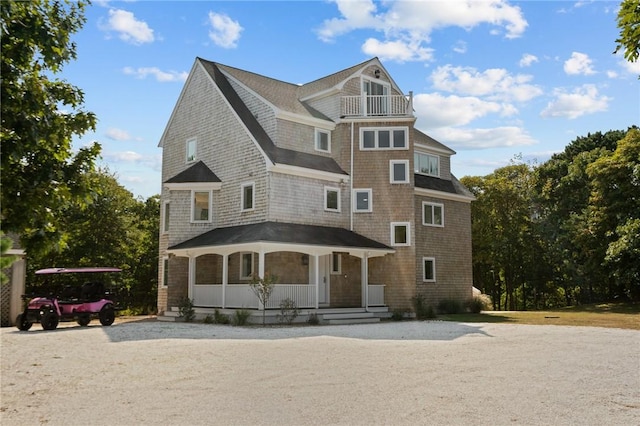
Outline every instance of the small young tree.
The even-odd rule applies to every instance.
[[[263,319],[262,317],[263,326],[265,326],[265,316],[266,306],[273,291],[277,277],[268,273],[266,273],[264,277],[260,277],[255,273],[250,284],[251,289],[257,297],[259,301],[263,306]]]

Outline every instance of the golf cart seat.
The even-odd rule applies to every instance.
[[[81,299],[87,301],[97,301],[103,298],[105,293],[104,284],[100,282],[89,282],[82,285],[81,294]]]

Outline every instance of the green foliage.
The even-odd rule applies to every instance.
[[[214,316],[210,315],[212,314],[207,314],[203,320],[203,323],[206,324],[214,324],[215,322]]]
[[[275,282],[277,281],[277,276],[266,273],[264,277],[259,277],[257,274],[253,276],[250,284],[250,288],[254,293],[263,307],[262,312],[263,312],[262,319],[263,327],[265,324],[265,314],[267,304],[275,286]]]
[[[436,313],[431,305],[427,304],[426,300],[424,296],[419,294],[412,298],[412,302],[413,302],[416,319],[421,320],[433,319],[436,318]]]
[[[460,301],[452,299],[442,299],[438,304],[437,311],[441,314],[455,314],[462,313],[463,311],[462,303]]]
[[[239,309],[234,312],[234,313],[231,319],[231,321],[232,325],[237,326],[244,326],[249,324],[250,322],[251,312],[248,310],[243,309]]]
[[[8,278],[3,271],[14,263],[17,258],[16,256],[6,255],[6,254],[11,248],[13,243],[11,239],[5,235],[0,230],[0,284],[4,284],[8,282]]]
[[[404,320],[405,312],[403,309],[394,309],[391,316],[391,320],[396,321],[400,321]]]
[[[315,313],[310,313],[308,317],[307,322],[310,325],[319,325],[320,321],[318,315]]]
[[[195,318],[195,311],[193,303],[193,300],[185,296],[180,299],[178,307],[179,307],[179,317],[184,319],[185,322],[192,322]]]
[[[65,64],[76,58],[76,47],[70,36],[79,31],[84,23],[85,2],[56,2],[44,0],[0,2],[1,24],[1,67],[0,104],[1,128],[0,134],[2,187],[1,185],[3,229],[15,232],[20,235],[23,246],[28,253],[45,253],[53,249],[64,248],[70,239],[60,224],[65,218],[65,210],[70,203],[85,205],[91,202],[92,193],[96,188],[91,180],[86,178],[86,173],[92,171],[101,149],[98,143],[80,149],[74,154],[72,146],[73,138],[95,129],[96,117],[83,109],[84,95],[80,89],[55,77]]]
[[[230,320],[228,316],[222,313],[217,309],[215,309],[214,314],[214,323],[219,324],[223,324],[225,325],[230,323]]]
[[[468,300],[465,305],[467,311],[473,313],[479,313],[485,310],[489,310],[491,306],[490,298],[486,295],[479,295],[481,296],[476,296]]]
[[[640,54],[640,0],[622,0],[617,17],[617,25],[620,31],[620,37],[615,40],[616,44],[614,54],[622,50],[626,60],[630,62],[636,62]]]
[[[278,319],[280,323],[285,323],[289,325],[296,319],[300,311],[295,302],[295,301],[289,298],[287,298],[280,303],[280,314],[278,315]]]

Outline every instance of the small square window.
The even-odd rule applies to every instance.
[[[192,191],[192,222],[211,222],[211,191]]]
[[[323,152],[331,152],[330,141],[330,133],[327,131],[316,129],[315,132],[315,150]]]
[[[362,144],[363,148],[368,149],[373,149],[376,147],[375,142],[376,131],[370,130],[364,130],[363,133],[363,139]]]
[[[325,187],[325,210],[327,211],[340,212],[340,190],[337,188],[329,187]]]
[[[409,183],[409,176],[408,172],[409,168],[409,160],[390,160],[390,183]]]
[[[372,194],[372,189],[355,189],[354,192],[353,208],[354,212],[372,212],[372,202],[371,198]]]
[[[331,262],[331,274],[336,275],[338,275],[342,273],[341,268],[341,262],[342,258],[340,253],[334,253],[336,252],[332,253]]]
[[[435,258],[425,257],[423,260],[423,282],[435,282],[436,280]]]
[[[250,252],[241,253],[240,265],[240,279],[252,279],[253,275],[254,254]]]
[[[404,129],[402,130],[394,130],[393,133],[393,147],[396,148],[406,148],[406,133]]]
[[[410,246],[410,222],[392,222],[391,225],[391,246]]]
[[[378,131],[378,148],[382,149],[389,148],[390,146],[390,131],[386,130],[382,130]]]
[[[196,159],[197,141],[198,140],[194,138],[192,139],[187,140],[186,147],[186,161],[187,163],[194,162]]]
[[[255,192],[254,190],[255,184],[253,182],[241,184],[241,201],[242,211],[248,211],[254,209],[255,199]]]
[[[437,226],[441,227],[444,226],[444,207],[442,204],[426,202],[423,202],[423,225],[430,226]]]

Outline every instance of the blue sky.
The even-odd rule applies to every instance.
[[[451,162],[455,176],[486,175],[521,154],[524,161],[543,162],[577,137],[598,131],[621,130],[640,122],[640,64],[628,64],[621,55],[612,55],[618,33],[615,19],[619,1],[411,1],[385,2],[339,1],[95,1],[87,10],[85,27],[72,38],[77,44],[78,59],[68,64],[59,76],[84,90],[86,109],[98,115],[97,130],[74,141],[77,148],[97,139],[103,146],[102,165],[106,165],[135,196],[148,197],[161,191],[161,149],[156,147],[196,56],[293,83],[306,83],[377,56],[405,94],[412,90],[417,118],[416,127],[457,151]]]

